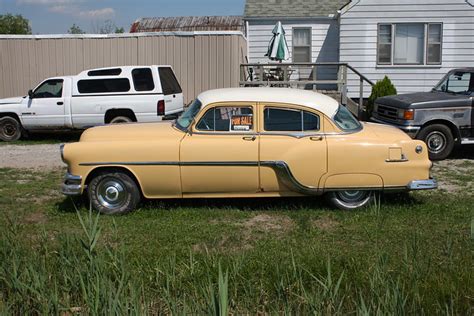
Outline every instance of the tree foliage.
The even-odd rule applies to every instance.
[[[367,113],[370,117],[372,113],[376,99],[380,97],[392,95],[396,95],[397,91],[395,87],[387,76],[386,75],[383,79],[378,81],[372,88],[372,92],[368,100],[367,109]]]
[[[0,15],[0,34],[31,34],[31,29],[30,25],[29,20],[20,15],[4,14],[6,15]]]
[[[84,32],[79,26],[74,23],[69,29],[67,32],[69,33],[67,34],[85,34],[85,30]]]
[[[117,27],[115,23],[111,20],[105,20],[104,22],[93,25],[93,33],[104,34],[124,33],[125,31],[123,27]]]

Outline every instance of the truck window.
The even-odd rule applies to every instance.
[[[167,95],[172,94],[177,94],[182,93],[182,90],[171,68],[167,67],[158,67],[162,87],[163,93],[163,94]]]
[[[36,98],[58,98],[62,97],[63,80],[61,79],[53,79],[51,80],[47,80],[36,89],[33,94],[35,99]]]
[[[103,93],[124,92],[128,92],[130,89],[130,83],[128,79],[124,78],[120,78],[118,79],[94,79],[80,80],[78,83],[78,89],[80,93]]]
[[[154,90],[155,86],[153,80],[153,78],[152,73],[150,68],[136,68],[138,69],[133,69],[132,74],[134,85],[136,91],[149,91]]]
[[[110,69],[106,69],[92,70],[88,72],[88,76],[109,76],[120,75],[122,71],[121,68],[112,68]]]

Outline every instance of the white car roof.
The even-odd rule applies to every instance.
[[[105,67],[88,69],[84,70],[77,75],[80,76],[87,76],[87,73],[90,71],[103,70],[120,68],[121,69],[125,72],[131,71],[131,70],[136,68],[140,68],[163,67],[167,67],[172,68],[172,66],[170,65],[127,65],[125,66],[117,66]]]
[[[288,88],[275,88],[259,87],[257,88],[233,88],[209,90],[198,95],[198,99],[202,102],[203,106],[213,103],[220,102],[239,102],[261,102],[284,103],[299,105],[315,109],[329,117],[333,117],[339,107],[339,103],[334,99],[320,93],[305,90]]]

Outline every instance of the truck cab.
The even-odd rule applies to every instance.
[[[440,160],[448,157],[456,145],[474,144],[474,68],[451,69],[430,92],[423,92],[378,98],[375,102],[374,109],[371,119],[376,122],[395,126],[408,133],[411,137],[425,141],[428,147],[430,159],[435,160]]]
[[[43,81],[23,97],[0,99],[0,140],[10,141],[19,139],[23,131],[52,130],[79,130],[99,125],[119,123],[138,122],[155,122],[182,112],[184,108],[184,100],[181,88],[170,66],[163,65],[159,66],[130,66],[112,67],[86,70],[75,76],[53,77]]]

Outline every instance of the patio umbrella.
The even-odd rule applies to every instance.
[[[280,21],[278,21],[272,31],[273,35],[270,41],[267,52],[268,53],[264,54],[270,58],[268,59],[281,61],[289,58],[289,51],[285,36],[285,32]]]

